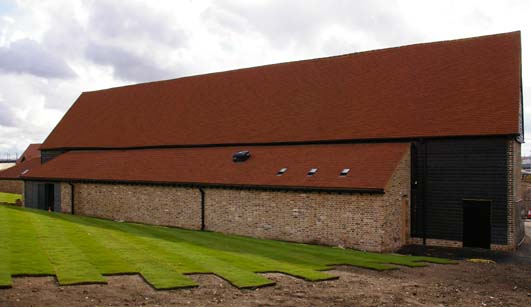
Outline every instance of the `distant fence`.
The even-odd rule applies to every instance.
[[[12,153],[6,152],[8,153],[0,153],[0,163],[10,163],[17,162],[15,161],[19,159],[18,153]]]

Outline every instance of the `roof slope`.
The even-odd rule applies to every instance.
[[[443,136],[519,134],[519,109],[521,94],[520,32],[503,34],[386,49],[325,58],[272,65],[109,89],[83,93],[43,144],[42,149],[77,148],[118,148],[160,146],[165,145],[240,144]]]
[[[382,144],[301,145],[291,146],[221,147],[165,149],[84,151],[73,151],[61,155],[26,174],[25,178],[34,179],[77,180],[197,184],[244,186],[295,187],[357,190],[383,190],[393,173],[399,161],[403,158],[409,147],[408,143],[388,143]],[[232,163],[232,154],[241,150],[249,150],[252,158],[242,163]],[[345,168],[351,169],[346,177],[339,177],[340,171]],[[312,168],[318,168],[318,173],[308,178],[307,173]],[[289,168],[283,176],[276,175],[279,170],[285,167]]]
[[[23,172],[27,170],[29,171],[36,168],[40,167],[40,156],[35,158],[27,159],[22,162],[20,162],[9,168],[0,171],[0,180],[16,180],[21,178]]]
[[[17,163],[24,162],[22,161],[30,160],[34,158],[40,158],[41,154],[40,152],[40,148],[41,144],[33,143],[35,144],[30,144],[19,158],[17,161]]]

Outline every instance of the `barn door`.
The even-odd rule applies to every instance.
[[[491,236],[490,209],[491,205],[491,201],[487,200],[464,200],[463,207],[463,246],[468,247],[490,248]]]
[[[54,196],[54,184],[45,184],[44,186],[45,198],[44,196],[45,205],[43,209],[46,210],[50,211],[54,211],[54,205],[55,201]]]

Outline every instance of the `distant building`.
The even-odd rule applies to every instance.
[[[4,170],[5,169],[9,168],[15,165],[17,163],[13,162],[0,162],[0,171]]]
[[[10,163],[9,167],[0,170],[0,192],[20,194],[23,194],[24,184],[23,180],[21,178],[22,175],[37,166],[40,166],[40,152],[39,148],[42,144],[30,144],[21,156],[17,159],[15,163]]]
[[[520,144],[523,139],[523,118],[520,32],[393,48],[202,75],[83,93],[42,145],[42,165],[25,173],[25,206],[99,217],[292,241],[337,245],[376,251],[390,251],[409,243],[435,245],[514,249],[523,237],[520,184]]]

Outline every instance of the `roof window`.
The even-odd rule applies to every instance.
[[[240,151],[233,154],[233,162],[237,163],[240,162],[244,162],[249,159],[251,155],[249,151]]]
[[[307,174],[307,176],[312,176],[316,173],[318,169],[316,168],[312,168]]]
[[[287,170],[287,168],[282,168],[277,172],[277,176],[282,176]]]
[[[350,169],[348,168],[346,168],[342,170],[340,174],[341,177],[346,177],[347,175],[350,171]]]

